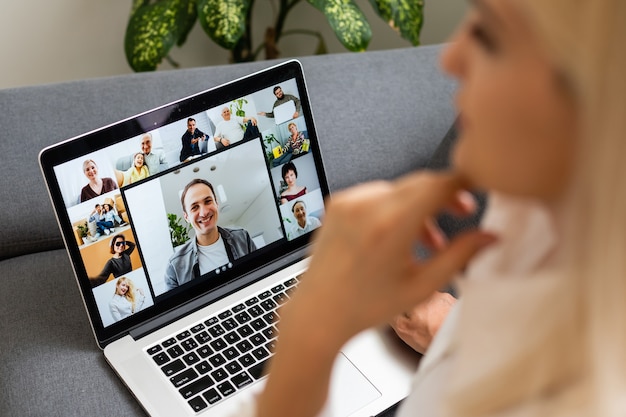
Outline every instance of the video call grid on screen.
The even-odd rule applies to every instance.
[[[213,185],[218,206],[218,227],[245,230],[256,247],[250,254],[216,267],[184,285],[196,284],[219,277],[234,277],[228,273],[236,269],[238,263],[245,263],[275,246],[295,240],[321,224],[327,187],[320,182],[314,150],[306,120],[307,100],[297,103],[292,99],[275,108],[275,87],[279,85],[284,94],[300,99],[296,79],[290,79],[218,105],[89,153],[54,167],[55,174],[76,241],[74,249],[78,249],[87,280],[80,285],[89,287],[104,329],[118,322],[131,321],[133,315],[167,300],[170,290],[164,278],[165,270],[170,258],[183,245],[173,229],[188,231],[185,243],[195,239],[194,229],[185,221],[180,199],[182,190],[189,181],[198,178],[205,179]],[[219,146],[216,132],[229,131],[224,126],[226,109],[231,113],[231,129],[234,119],[240,126],[243,134],[234,137],[228,146]],[[135,294],[132,307],[121,308],[113,300],[121,280]],[[126,270],[122,273],[110,272],[115,245],[119,241],[123,242]],[[86,196],[84,191],[93,172],[111,189],[97,196]],[[191,153],[183,154],[185,135],[189,129],[189,118],[193,120],[198,140]],[[295,212],[301,213],[303,206],[306,210],[307,228],[300,227]],[[108,214],[113,220],[113,228],[97,223]],[[134,167],[143,154],[146,169]],[[292,178],[297,171],[295,184],[286,180],[285,167]],[[289,139],[293,134],[296,145],[289,147]],[[287,199],[292,188],[300,190]]]

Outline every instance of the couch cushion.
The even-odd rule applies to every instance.
[[[310,90],[310,95],[331,191],[362,181],[378,178],[392,178],[415,168],[424,166],[454,118],[451,100],[455,84],[438,70],[439,45],[355,54],[350,53],[301,58]],[[0,90],[0,154],[4,156],[0,169],[0,229],[2,236],[0,247],[0,259],[60,247],[62,243],[37,162],[38,153],[43,147],[236,78],[271,65],[276,62],[255,62],[246,64],[147,73],[24,88]]]

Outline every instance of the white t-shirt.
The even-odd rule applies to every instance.
[[[229,261],[224,242],[220,234],[218,240],[213,244],[206,246],[197,245],[200,273],[202,275],[206,273],[211,272],[220,267],[229,263]]]
[[[222,136],[230,141],[230,143],[234,143],[240,141],[243,137],[244,133],[243,124],[243,117],[231,115],[230,121],[223,120],[217,124],[214,137],[218,137]]]

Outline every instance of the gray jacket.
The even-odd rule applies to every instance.
[[[165,283],[168,288],[172,289],[184,284],[200,276],[198,260],[198,252],[196,239],[194,238],[177,248],[175,252],[168,261],[165,274]],[[229,229],[218,227],[218,231],[223,239],[228,257],[231,262],[236,260],[257,249],[255,245],[247,231],[243,229]]]

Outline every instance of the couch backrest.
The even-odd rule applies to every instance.
[[[455,117],[451,99],[455,85],[439,71],[438,64],[440,45],[353,54],[349,53],[301,58],[310,91],[310,97],[331,190],[336,190],[358,182],[379,178],[393,178],[412,169],[424,166]],[[0,228],[0,259],[62,247],[62,242],[38,165],[38,153],[43,147],[231,80],[275,63],[270,61],[242,64],[157,72],[23,88],[0,90]]]

